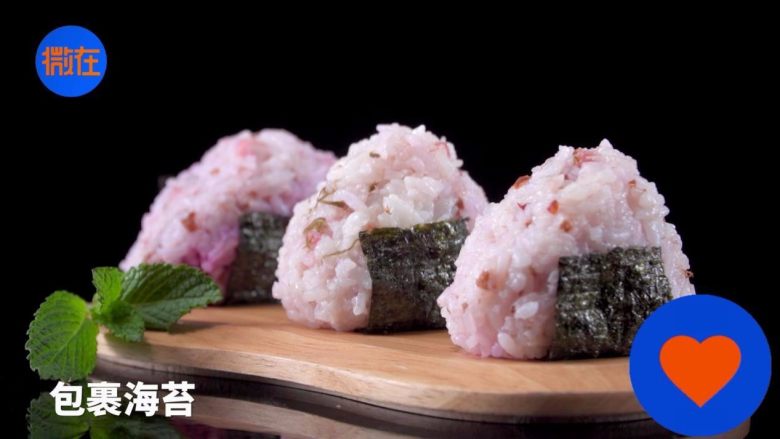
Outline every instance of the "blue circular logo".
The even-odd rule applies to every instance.
[[[743,308],[728,300],[712,295],[692,295],[673,300],[656,310],[641,326],[634,339],[630,355],[630,378],[636,396],[649,415],[664,427],[679,434],[696,436],[720,434],[734,429],[750,417],[760,405],[767,391],[771,374],[771,357],[768,342],[758,323]]]
[[[78,26],[69,25],[57,28],[45,36],[38,47],[36,54],[36,67],[39,78],[48,89],[61,96],[68,97],[76,97],[81,96],[93,90],[102,80],[106,74],[107,64],[107,56],[105,48],[99,38],[88,29]]]

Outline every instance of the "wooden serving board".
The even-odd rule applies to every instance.
[[[136,367],[197,375],[258,380],[339,396],[384,407],[445,418],[501,422],[552,421],[609,421],[647,418],[630,388],[627,358],[546,362],[476,358],[465,353],[452,344],[445,330],[412,332],[389,335],[372,335],[309,329],[289,322],[279,304],[235,307],[215,307],[195,310],[183,318],[170,333],[147,330],[144,343],[125,343],[103,332],[98,339],[98,355],[101,361]]]

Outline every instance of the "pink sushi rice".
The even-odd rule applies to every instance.
[[[347,155],[332,167],[314,195],[296,205],[280,249],[276,283],[273,287],[273,296],[281,301],[290,319],[314,328],[331,328],[342,331],[366,327],[371,303],[372,283],[358,238],[360,232],[383,227],[407,228],[418,224],[469,217],[469,228],[488,202],[483,191],[462,168],[453,145],[420,127],[413,129],[395,124],[379,126],[376,134],[351,146]]]
[[[317,150],[310,144],[283,130],[267,129],[256,133],[243,131],[236,135],[223,138],[196,163],[175,177],[168,180],[142,221],[142,228],[136,241],[120,265],[124,270],[141,263],[165,262],[175,264],[187,264],[201,269],[212,277],[224,290],[235,255],[239,237],[239,216],[249,212],[263,212],[290,217],[294,205],[313,193],[335,159],[333,153]]]
[[[596,149],[578,149],[562,146],[556,155],[534,169],[531,175],[519,178],[500,203],[490,205],[478,219],[456,262],[457,270],[453,284],[437,299],[453,342],[474,355],[523,359],[538,359],[546,356],[553,336],[559,257],[605,252],[616,247],[637,246],[657,246],[661,248],[664,268],[675,297],[694,293],[688,259],[682,251],[682,242],[674,226],[664,220],[669,211],[655,185],[639,175],[636,161],[613,148],[605,139]]]

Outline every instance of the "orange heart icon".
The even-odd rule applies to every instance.
[[[695,339],[689,336],[679,335],[668,339],[661,348],[660,355],[660,361],[662,368],[672,383],[701,408],[726,385],[733,377],[739,368],[741,359],[741,353],[739,347],[731,338],[720,335],[710,337],[700,343]]]

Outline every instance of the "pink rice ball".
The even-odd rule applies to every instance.
[[[636,161],[617,150],[605,139],[597,148],[586,149],[561,146],[557,154],[532,170],[531,176],[520,177],[500,202],[489,206],[477,220],[473,231],[466,240],[456,263],[457,269],[454,281],[438,299],[452,341],[469,353],[485,357],[500,357],[520,359],[537,359],[546,357],[553,337],[559,257],[595,253],[604,253],[616,247],[652,246],[661,248],[664,269],[675,297],[694,293],[688,259],[682,251],[682,242],[674,226],[664,220],[669,211],[655,185],[639,175]]]
[[[371,302],[372,282],[359,241],[359,233],[376,228],[391,227],[407,228],[420,224],[469,217],[469,229],[473,226],[474,220],[487,204],[484,192],[462,168],[453,145],[429,132],[422,126],[413,129],[394,124],[379,126],[376,134],[351,146],[347,155],[339,160],[330,170],[325,181],[320,184],[316,193],[296,206],[280,248],[276,282],[273,287],[273,296],[281,301],[290,319],[313,328],[331,328],[341,331],[355,330],[367,326]]]
[[[223,138],[197,162],[167,182],[154,201],[149,212],[144,215],[141,230],[136,241],[120,265],[125,270],[138,264],[162,262],[176,264],[187,264],[199,268],[212,277],[224,291],[239,239],[239,216],[249,212],[263,212],[290,217],[294,205],[314,192],[318,183],[323,179],[336,158],[331,152],[321,151],[284,130],[266,129],[256,133],[245,130],[233,136]]]

